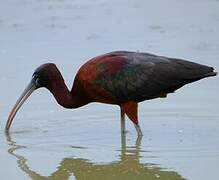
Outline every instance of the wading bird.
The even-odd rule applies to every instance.
[[[23,93],[14,106],[8,118],[6,126],[6,130],[9,130],[14,117],[19,109],[25,101],[31,94],[35,90],[41,87],[47,88],[53,95],[60,105],[66,108],[78,108],[92,102],[98,102],[119,105],[121,110],[121,133],[125,133],[125,113],[133,123],[136,129],[138,136],[142,136],[142,132],[139,125],[138,118],[138,103],[147,100],[160,97],[166,97],[168,93],[172,93],[176,90],[189,83],[211,76],[218,75],[214,72],[214,68],[180,59],[171,58],[145,53],[121,51],[113,52],[93,58],[83,65],[76,74],[72,89],[69,91],[60,72],[55,64],[51,63],[44,64],[38,67],[33,74],[31,81]]]

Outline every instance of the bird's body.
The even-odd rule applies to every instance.
[[[134,52],[114,52],[92,59],[83,65],[79,70],[76,76],[72,93],[74,94],[74,88],[80,85],[79,92],[75,93],[79,95],[81,91],[89,98],[90,102],[100,102],[120,105],[127,102],[132,101],[140,102],[146,100],[164,96],[168,93],[172,92],[186,84],[214,74],[213,72],[213,68],[182,60],[163,57],[150,54]]]
[[[141,135],[141,131],[138,122],[138,117],[137,113],[138,103],[142,101],[160,97],[166,97],[167,94],[173,92],[186,84],[211,76],[215,76],[217,74],[212,67],[207,66],[183,60],[171,58],[145,53],[121,51],[117,51],[96,57],[90,60],[82,66],[76,74],[72,89],[71,91],[68,90],[64,82],[62,75],[54,64],[48,63],[41,66],[34,72],[33,77],[36,88],[45,87],[50,90],[60,105],[67,108],[77,108],[92,102],[98,102],[119,105],[121,108],[122,126],[124,126],[124,114],[126,114],[134,123],[139,135]],[[9,116],[9,119],[6,128],[9,128],[15,113],[13,116]]]

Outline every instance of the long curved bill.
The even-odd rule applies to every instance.
[[[32,93],[36,88],[33,78],[31,81],[23,92],[21,96],[19,98],[11,111],[6,124],[5,130],[9,130],[10,127],[15,116],[17,112],[26,100]]]

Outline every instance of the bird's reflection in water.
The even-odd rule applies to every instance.
[[[73,158],[69,157],[63,159],[58,166],[57,170],[49,176],[43,176],[38,172],[34,171],[28,164],[28,160],[24,156],[16,154],[16,150],[27,147],[17,144],[12,138],[10,133],[6,133],[7,141],[10,147],[7,152],[16,158],[17,160],[18,167],[24,172],[33,180],[68,180],[73,175],[76,180],[120,180],[124,179],[129,180],[151,180],[155,179],[170,180],[177,180],[186,179],[176,172],[172,171],[163,170],[156,165],[140,163],[141,139],[137,139],[135,146],[126,146],[125,139],[122,139],[122,144],[121,149],[120,160],[105,164],[97,164],[93,163],[86,159],[78,158]]]

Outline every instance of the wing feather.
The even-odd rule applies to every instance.
[[[172,92],[186,84],[192,82],[196,80],[204,74],[209,72],[213,70],[209,67],[183,60],[164,57],[154,55],[145,53],[120,52],[112,57],[116,60],[107,63],[111,63],[109,67],[105,61],[105,66],[104,71],[100,70],[98,75],[96,79],[96,84],[101,87],[110,92],[114,96],[122,102],[129,101],[141,101],[161,96],[163,94]],[[120,63],[115,63],[116,72],[110,73],[113,70],[107,70],[107,67],[111,68],[114,67],[112,63],[117,61],[122,61]],[[122,65],[118,68],[119,64]]]

